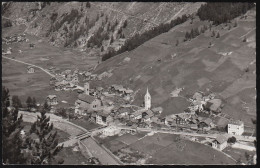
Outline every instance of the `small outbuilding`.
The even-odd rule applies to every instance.
[[[35,73],[35,70],[33,66],[28,66],[27,69],[27,73]]]

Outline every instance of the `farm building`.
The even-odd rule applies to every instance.
[[[212,147],[216,149],[221,150],[225,149],[227,146],[227,142],[228,138],[227,137],[223,135],[219,135],[219,137],[218,135],[214,141],[212,141]]]
[[[228,123],[228,134],[235,135],[242,135],[244,131],[244,123],[241,121],[230,121],[230,123]]]
[[[216,127],[215,126],[212,120],[213,119],[208,118],[205,119],[200,122],[203,123],[201,122],[205,123],[206,126],[210,128]]]
[[[219,99],[211,99],[213,100],[209,100],[205,105],[205,109],[214,113],[220,113],[221,111],[222,101]]]
[[[47,104],[50,105],[57,105],[58,104],[57,97],[56,95],[48,95],[47,98]]]
[[[98,113],[97,111],[96,118],[96,123],[102,125],[109,125],[109,123],[112,123],[113,119],[112,115],[108,112],[108,113],[103,111],[99,111]]]
[[[142,117],[145,123],[146,122],[150,122],[152,117],[154,116],[154,113],[150,110],[148,110],[142,113]]]
[[[33,66],[28,66],[27,69],[27,73],[35,73],[35,70]]]
[[[142,117],[142,113],[145,111],[142,110],[138,110],[140,111],[137,111],[131,114],[130,117],[133,119],[138,120],[136,119],[141,119]]]
[[[75,103],[75,113],[82,113],[80,112],[79,111],[79,107],[83,107],[81,108],[86,109],[92,110],[99,109],[101,106],[101,102],[100,100],[95,98],[95,97],[88,95],[84,93],[83,94],[79,94],[78,98]]]
[[[155,113],[157,113],[161,114],[163,110],[163,108],[161,107],[155,107],[157,108],[154,108],[151,110]]]

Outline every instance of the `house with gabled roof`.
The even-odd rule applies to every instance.
[[[101,100],[98,99],[92,96],[88,95],[84,93],[78,95],[78,98],[75,103],[75,113],[82,113],[78,110],[80,110],[79,107],[82,107],[82,109],[93,110],[99,109],[101,106]]]
[[[57,105],[58,104],[57,97],[56,95],[48,95],[46,99],[47,100],[47,104],[50,105]]]
[[[212,141],[212,147],[216,149],[221,150],[221,151],[227,147],[227,142],[228,138],[226,136],[222,135],[218,135],[214,141]]]

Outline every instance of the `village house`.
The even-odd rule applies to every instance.
[[[174,120],[176,120],[176,124],[179,125],[186,125],[185,117],[184,119],[182,116],[176,115],[176,119]]]
[[[48,83],[51,85],[55,85],[56,78],[55,77],[51,77],[53,78],[50,78],[50,82]]]
[[[152,117],[154,116],[153,110],[152,112],[150,109],[142,113],[142,117],[144,122],[150,122]]]
[[[177,124],[176,123],[176,117],[177,119],[176,115],[169,115],[171,116],[166,116],[164,121],[165,125],[170,126]]]
[[[75,103],[75,113],[81,113],[79,107],[82,107],[83,109],[92,110],[96,110],[100,108],[101,106],[101,100],[98,99],[94,97],[89,95],[89,84],[87,81],[84,85],[84,93],[78,95],[78,98]]]
[[[50,105],[57,105],[58,104],[57,97],[56,95],[48,95],[47,98],[47,104]]]
[[[161,107],[155,107],[157,108],[153,108],[152,110],[154,113],[155,114],[161,114],[163,112],[163,108]]]
[[[143,110],[138,110],[140,111],[136,111],[130,115],[130,118],[136,120],[143,118],[142,117],[142,113],[145,111]]]
[[[124,93],[124,96],[130,96],[133,92],[134,91],[130,89],[126,89]]]
[[[212,141],[212,147],[216,149],[221,150],[221,151],[227,147],[227,142],[228,138],[226,136],[222,135],[218,135],[214,141]]]
[[[235,135],[242,135],[244,131],[244,123],[242,121],[236,120],[238,121],[233,120],[232,121],[231,120],[229,124],[228,122],[228,134]]]
[[[206,127],[209,129],[213,128],[214,126],[215,128],[215,125],[212,120],[213,119],[207,118],[203,119],[200,123],[200,124],[203,123],[205,128]]]
[[[220,113],[221,112],[222,102],[220,99],[211,99],[213,100],[209,100],[205,105],[205,109],[216,114]]]
[[[99,109],[101,106],[101,102],[100,100],[95,98],[95,97],[88,95],[87,95],[84,93],[80,94],[79,94],[78,98],[75,103],[75,113],[82,113],[80,112],[79,111],[79,107],[83,107],[81,108],[91,110]]]
[[[28,66],[27,69],[27,73],[35,73],[35,70],[33,66]]]
[[[102,125],[108,125],[113,122],[113,117],[109,112],[99,111],[98,113],[97,111],[96,118],[96,123]]]
[[[196,124],[190,124],[190,129],[193,130],[198,130],[198,125]]]

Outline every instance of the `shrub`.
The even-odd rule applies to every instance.
[[[236,142],[236,138],[233,136],[229,138],[227,142],[230,143],[235,143]]]

